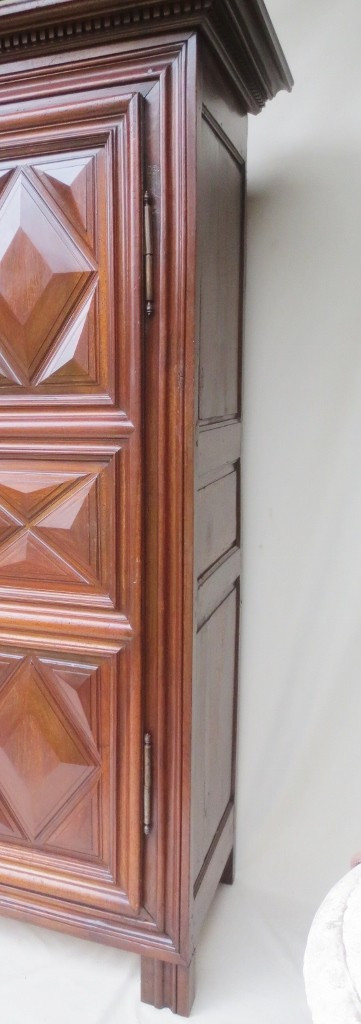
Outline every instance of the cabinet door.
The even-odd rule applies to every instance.
[[[32,99],[0,105],[0,902],[3,908],[28,907],[51,919],[53,911],[74,921],[91,910],[94,922],[108,914],[138,915],[140,909],[142,713],[140,649],[141,629],[141,461],[142,181],[141,98],[136,91],[117,89],[75,91],[73,84],[56,97]]]

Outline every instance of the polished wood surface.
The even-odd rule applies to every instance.
[[[234,861],[235,769],[240,588],[240,506],[241,368],[246,116],[292,80],[259,0],[166,4],[105,0],[19,0],[0,8],[0,912],[141,953],[143,1001],[188,1016],[194,995],[195,953],[200,928],[219,881],[232,882]],[[144,251],[144,193],[153,251],[153,310],[147,309]],[[147,795],[147,828],[143,823],[145,775],[152,788]],[[144,735],[152,766],[144,771]]]
[[[92,97],[71,94],[60,103],[26,101],[8,105],[3,117],[0,147],[0,428],[2,435],[0,466],[0,598],[13,612],[11,639],[0,657],[0,781],[2,878],[21,861],[24,872],[33,871],[33,893],[43,891],[43,878],[34,865],[46,873],[48,891],[108,909],[122,902],[137,914],[141,896],[141,829],[142,765],[140,641],[128,635],[139,633],[141,596],[141,380],[142,156],[141,97],[137,94],[105,97],[95,88]],[[1,420],[4,411],[15,425],[18,410],[28,408],[33,417],[55,404],[62,438],[55,444],[39,421],[36,442],[25,417],[17,440],[4,442]],[[70,435],[61,421],[66,408],[85,404],[93,424],[92,441]],[[132,425],[125,437],[120,427],[109,443],[103,418],[97,421],[97,405],[118,408]],[[97,613],[100,630],[106,610],[114,621],[113,652],[97,650],[91,616]],[[25,646],[17,613],[17,601],[33,620],[36,649]],[[75,608],[89,611],[87,625],[83,616],[82,655],[72,641]],[[42,634],[36,606],[53,614],[52,640]],[[64,648],[62,632],[66,621],[67,641]]]

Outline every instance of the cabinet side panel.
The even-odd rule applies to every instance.
[[[195,401],[197,421],[195,499],[195,604],[196,612],[194,658],[192,805],[193,824],[192,874],[195,903],[195,919],[203,917],[230,854],[233,841],[240,595],[240,456],[241,430],[241,365],[243,310],[243,273],[246,119],[208,52],[203,50],[203,84],[198,143],[198,381]]]
[[[237,656],[235,643],[238,612],[238,593],[235,587],[201,626],[197,635],[197,676],[198,684],[195,696],[196,714],[200,726],[197,743],[196,762],[199,773],[199,783],[195,787],[197,834],[197,844],[195,848],[194,868],[195,878],[200,875],[206,854],[210,848],[233,794],[232,776],[233,768],[233,746],[234,698],[236,679]]]
[[[239,390],[240,371],[239,360],[240,280],[241,241],[240,234],[242,183],[243,168],[220,134],[220,126],[212,118],[207,108],[203,105],[202,126],[202,164],[201,229],[202,248],[200,271],[200,314],[199,337],[200,346],[199,383],[199,421],[216,420],[239,415]]]

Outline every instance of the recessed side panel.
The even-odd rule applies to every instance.
[[[198,569],[197,576],[201,577],[212,569],[214,565],[239,543],[239,461],[234,465],[228,465],[219,469],[217,475],[212,474],[210,479],[202,478],[198,496]]]
[[[202,120],[202,190],[200,194],[200,231],[201,259],[199,289],[200,316],[199,327],[199,421],[212,421],[237,417],[240,413],[240,344],[242,305],[241,282],[242,260],[242,242],[241,231],[243,211],[243,186],[244,166],[230,141],[225,138],[221,128],[214,120],[208,109],[204,106]]]
[[[237,681],[238,655],[238,593],[235,587],[201,626],[198,633],[195,696],[195,717],[200,727],[194,739],[197,769],[194,780],[194,819],[195,825],[194,852],[194,878],[197,880],[218,829],[233,797],[234,729],[235,698]]]

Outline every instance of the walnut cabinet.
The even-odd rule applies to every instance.
[[[192,1006],[195,952],[199,930],[219,881],[233,881],[236,722],[240,601],[240,461],[242,304],[247,113],[256,113],[279,89],[292,87],[290,73],[261,0],[147,0],[13,0],[0,8],[0,912],[141,954],[143,1000],[187,1016]]]

